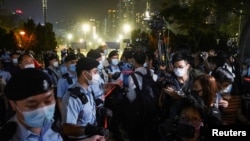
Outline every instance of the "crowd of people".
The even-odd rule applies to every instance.
[[[250,114],[248,105],[250,97],[249,87],[250,83],[250,62],[246,57],[243,61],[239,60],[239,53],[234,49],[230,48],[226,51],[212,50],[192,53],[190,48],[185,45],[179,45],[169,52],[168,65],[160,64],[158,50],[153,51],[135,50],[131,49],[120,53],[116,50],[108,50],[106,46],[100,46],[96,49],[89,50],[86,55],[81,54],[79,49],[78,52],[63,50],[61,60],[55,52],[47,51],[43,58],[44,65],[39,64],[35,55],[30,52],[9,52],[4,49],[1,53],[1,113],[1,120],[0,137],[7,141],[33,140],[80,141],[103,141],[112,139],[119,141],[136,141],[140,140],[147,141],[171,141],[175,140],[192,141],[208,140],[204,131],[215,126],[250,125]],[[151,97],[158,100],[153,115],[138,114],[134,103],[145,99],[139,97],[138,92],[144,88],[144,77],[148,72],[157,86],[159,92]]]

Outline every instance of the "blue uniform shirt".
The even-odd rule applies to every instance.
[[[108,70],[108,74],[114,74],[116,72],[121,72],[121,70],[118,65],[116,66],[112,65],[108,66],[111,68],[109,69]],[[123,74],[121,73],[119,78],[117,78],[123,81]],[[114,82],[117,80],[111,79],[110,78],[110,82]]]
[[[95,101],[96,99],[100,99],[103,103],[99,104],[101,103],[95,103],[99,105],[95,105],[98,106],[98,107],[101,106],[103,106],[105,99],[105,94],[104,89],[103,85],[104,87],[104,83],[103,79],[99,79],[96,83],[95,81],[91,86],[90,84],[91,90],[93,93]]]
[[[36,134],[32,132],[26,128],[17,120],[16,116],[15,116],[9,121],[14,121],[18,124],[16,133],[15,133],[10,141],[63,141],[63,140],[60,134],[56,132],[51,129],[51,125],[49,125],[45,127],[43,127],[41,132],[40,135]]]
[[[68,79],[62,78],[64,77],[59,78],[58,82],[57,83],[57,97],[59,98],[63,98],[64,94],[66,93],[68,88],[70,88],[76,83],[77,79],[76,75],[73,75],[69,73],[69,77],[71,78],[72,82],[72,84],[69,84],[67,80]]]
[[[93,125],[96,124],[96,107],[93,96],[91,92],[91,88],[89,87],[87,90],[82,87],[79,83],[76,83],[76,85],[74,87],[76,86],[81,88],[81,93],[82,93],[86,94],[88,101],[86,104],[83,104],[79,98],[75,98],[71,96],[70,97],[70,93],[68,90],[67,92],[63,98],[62,105],[62,122],[65,123],[69,123],[76,124],[80,126],[86,126],[88,123]]]
[[[7,71],[0,70],[0,75],[2,78],[6,83],[10,80],[11,76],[11,74]]]

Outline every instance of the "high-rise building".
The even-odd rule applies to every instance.
[[[42,0],[42,4],[43,14],[44,25],[47,21],[47,0]]]
[[[107,19],[104,30],[105,37],[109,40],[113,39],[116,36],[118,28],[118,11],[116,10],[108,10],[108,15]]]
[[[150,15],[151,12],[153,12],[151,8],[151,0],[140,1],[132,0],[119,0],[117,7],[117,9],[109,10],[108,9],[107,15],[108,13],[106,20],[105,18],[104,24],[103,33],[107,39],[113,39],[117,37],[120,33],[124,32],[124,28],[123,30],[125,24],[129,24],[131,29],[136,29],[147,30],[148,26],[148,24],[145,18]]]
[[[135,0],[120,0],[119,3],[118,11],[119,13],[119,25],[121,26],[125,23],[130,23],[128,24],[134,25],[135,21]]]

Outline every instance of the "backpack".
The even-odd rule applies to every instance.
[[[144,122],[146,123],[153,120],[156,117],[158,109],[158,98],[160,91],[157,82],[154,81],[150,70],[147,70],[147,74],[144,75],[140,72],[135,72],[131,74],[131,76],[136,86],[135,90],[136,92],[136,98],[134,102],[133,103],[134,110],[136,110],[139,119]],[[142,88],[141,91],[137,80],[135,76],[135,73],[142,77]]]

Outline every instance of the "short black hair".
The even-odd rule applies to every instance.
[[[146,56],[144,52],[140,51],[136,51],[133,56],[134,59],[137,64],[142,65],[144,64],[146,60]]]
[[[180,116],[183,110],[190,108],[191,108],[197,111],[200,115],[202,119],[204,119],[206,114],[206,107],[202,99],[198,97],[195,97],[191,95],[186,96],[188,97],[183,98],[180,100],[178,106],[177,104],[176,113],[179,117]]]
[[[18,58],[18,63],[21,63],[23,60],[24,56],[28,56],[32,58],[34,57],[29,53],[23,53],[25,54],[21,54]]]
[[[188,64],[190,62],[190,58],[186,53],[182,53],[178,52],[179,53],[175,53],[172,58],[172,64],[173,64],[179,61],[183,60],[187,62]]]

